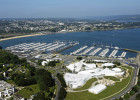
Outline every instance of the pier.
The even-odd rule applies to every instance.
[[[81,47],[81,48],[77,50],[72,53],[71,54],[75,55],[81,51],[87,48],[89,46],[85,46]]]
[[[109,51],[108,47],[107,49],[103,50],[99,55],[99,56],[104,57]]]
[[[88,55],[91,55],[93,56],[98,52],[103,48],[98,48],[96,49],[92,52]]]
[[[119,50],[113,50],[113,52],[108,56],[111,57],[115,57],[115,56],[118,51]]]
[[[118,57],[123,58],[126,56],[126,52],[122,52],[121,56]]]
[[[94,46],[91,47],[82,52],[81,55],[85,55],[93,49],[94,49]]]

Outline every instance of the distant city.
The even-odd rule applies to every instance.
[[[136,28],[140,27],[140,23],[139,18],[140,16],[136,15],[134,17],[134,15],[132,16],[121,16],[103,17],[97,17],[77,18],[48,18],[36,19],[32,18],[28,19],[0,19],[0,38],[9,37],[17,35],[33,34],[36,33],[49,34],[59,32],[59,33],[70,32],[88,31],[108,30],[113,30],[129,28]]]

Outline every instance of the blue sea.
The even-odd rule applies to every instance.
[[[0,42],[0,46],[2,46],[4,48],[15,45],[23,43],[27,43],[36,42],[49,43],[54,41],[57,40],[75,41],[79,41],[80,44],[73,47],[61,53],[66,54],[68,54],[81,47],[85,45],[90,46],[94,43],[98,45],[102,44],[103,45],[107,45],[117,46],[121,48],[127,48],[131,49],[140,50],[140,28],[135,28],[137,29],[126,29],[118,30],[104,31],[100,31],[84,32],[80,32],[62,33],[52,34],[39,36],[27,37],[14,39]],[[127,55],[127,57],[132,57],[137,56],[135,55],[137,54],[128,52]],[[111,53],[111,50],[110,51]],[[119,52],[118,53],[119,55]]]

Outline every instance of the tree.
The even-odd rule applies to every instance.
[[[54,86],[55,83],[54,80],[53,80],[50,72],[43,69],[38,69],[40,70],[36,70],[35,77],[36,80],[38,84],[41,82],[43,82],[44,83],[46,87],[49,87]],[[47,90],[48,90],[49,89],[47,89]]]
[[[45,98],[45,94],[42,92],[37,93],[34,97],[33,100],[47,100]]]
[[[16,76],[14,80],[15,83],[19,86],[24,86],[25,84],[25,75],[23,74],[20,74],[16,75]]]
[[[56,62],[54,61],[50,61],[48,64],[48,66],[52,66],[52,67],[56,66]]]
[[[32,76],[34,76],[36,71],[35,67],[32,66],[28,64],[27,67],[29,69],[31,77]]]
[[[66,88],[67,86],[63,77],[64,76],[59,73],[57,73],[57,77],[61,83],[62,87]]]
[[[50,77],[51,77],[51,73],[50,72],[45,70],[46,69],[40,69],[36,70],[35,74],[39,76],[43,76],[46,75]]]
[[[129,93],[128,93],[124,95],[124,98],[127,100],[129,99],[130,95]]]
[[[120,64],[122,63],[116,61],[112,63],[115,64],[118,66],[122,65]]]
[[[135,93],[135,91],[131,90],[130,93],[130,95],[134,95]]]
[[[22,58],[20,61],[21,65],[22,64],[28,63],[27,62],[26,58]]]
[[[3,73],[0,73],[0,80],[4,80],[4,76]]]
[[[24,86],[33,85],[31,84],[36,84],[37,83],[34,77],[30,76],[28,76],[28,78],[27,76],[25,80],[24,78],[25,83]]]
[[[77,57],[77,60],[82,60],[82,57]]]
[[[66,96],[67,92],[66,91],[63,87],[61,87],[59,92],[58,99],[59,100],[64,100]]]
[[[133,91],[138,92],[140,88],[138,85],[135,85],[132,89]]]
[[[37,63],[38,65],[42,65],[41,64],[43,60],[41,59],[39,59]]]
[[[0,48],[0,56],[1,54],[0,59],[0,63],[9,64],[9,63],[16,64],[20,64],[20,58],[19,60],[18,56],[12,54],[4,50],[1,50]]]
[[[136,95],[136,100],[140,100],[140,93]]]
[[[18,74],[16,73],[12,73],[11,78],[14,82],[15,78]]]
[[[40,82],[39,85],[39,87],[41,91],[45,91],[46,89],[45,88],[46,86],[44,82]]]
[[[119,100],[123,100],[122,96],[121,98],[120,96]]]

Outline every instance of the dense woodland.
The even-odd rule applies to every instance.
[[[52,87],[56,86],[55,85],[55,84],[54,80],[53,80],[50,72],[44,69],[35,69],[34,67],[27,63],[26,59],[19,59],[17,56],[10,53],[4,50],[0,49],[0,80],[4,80],[7,81],[7,76],[8,78],[9,76],[8,81],[10,77],[10,80],[14,81],[14,83],[18,86],[29,86],[34,84],[38,84],[39,86],[40,92],[36,94],[35,95],[33,100],[50,100],[52,98],[53,94],[54,91],[52,91]],[[3,73],[4,71],[6,74],[6,75],[4,78]]]

